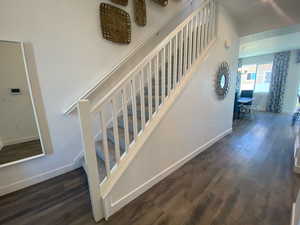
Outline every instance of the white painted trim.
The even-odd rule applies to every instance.
[[[296,205],[297,204],[293,203],[292,208],[291,222],[291,225],[296,225],[295,216],[295,209]]]
[[[43,153],[29,157],[14,161],[3,164],[0,165],[0,168],[2,168],[14,165],[20,163],[28,161],[34,159],[39,158],[45,156],[45,153]]]
[[[27,58],[29,54],[27,56],[25,53],[25,46],[24,42],[20,42],[23,60],[26,76],[29,91],[33,109],[33,112],[35,120],[37,127],[38,134],[40,139],[42,148],[44,155],[48,154],[53,151],[52,150],[52,144],[50,138],[47,121],[44,114],[45,114],[42,103],[42,100],[40,91],[40,87],[37,78],[36,80],[32,79],[34,78],[33,72],[29,73],[29,64]]]
[[[37,140],[40,138],[37,136],[32,136],[30,137],[26,137],[12,138],[4,140],[2,138],[2,144],[5,146],[11,145],[18,144],[31,141]]]
[[[9,163],[3,164],[0,167],[1,168],[7,166],[9,166],[26,161],[44,156],[52,152],[52,144],[50,138],[48,127],[47,120],[45,116],[45,113],[41,96],[40,88],[36,73],[34,59],[32,50],[32,46],[29,44],[25,44],[21,41],[7,41],[5,42],[16,43],[20,45],[26,77],[29,92],[32,104],[35,120],[37,127],[39,138],[32,138],[34,137],[25,138],[25,141],[39,139],[41,140],[41,145],[43,153],[35,156]],[[14,139],[12,140],[2,140],[4,146],[19,143],[24,142],[24,140],[20,141]],[[27,46],[27,50],[25,55],[25,46]],[[1,192],[1,187],[0,190]]]
[[[82,165],[77,161],[79,160],[82,153],[81,151],[74,159],[71,163],[62,167],[49,171],[30,177],[5,186],[0,187],[0,196],[2,196],[22,189],[36,184],[55,177],[71,171],[81,167]],[[31,159],[41,157],[39,156],[35,156],[30,158]],[[44,157],[44,154],[40,155]],[[26,161],[29,159],[25,159]]]
[[[217,136],[213,138],[206,143],[199,147],[191,153],[174,163],[170,166],[156,175],[152,178],[129,193],[117,201],[112,203],[111,200],[111,196],[108,194],[104,200],[105,204],[105,209],[106,207],[108,217],[112,215],[130,202],[136,198],[156,184],[165,178],[173,172],[179,168],[187,162],[202,152],[210,147],[218,141],[222,139],[224,137],[232,132],[232,128],[230,128]]]
[[[52,144],[50,138],[48,127],[47,120],[45,116],[45,112],[43,106],[39,84],[36,73],[34,59],[32,50],[32,46],[30,44],[26,44],[27,48],[27,54],[25,54],[25,46],[24,42],[20,41],[7,41],[5,42],[16,43],[20,45],[26,77],[29,92],[32,104],[35,120],[37,127],[39,138],[34,138],[33,140],[40,139],[41,143],[42,151],[43,153],[35,156],[0,165],[0,169],[6,166],[10,166],[15,164],[42,157],[52,152]],[[6,141],[2,140],[4,146],[19,143],[22,141],[12,140]],[[32,140],[32,137],[25,140]],[[0,190],[1,192],[1,187]]]

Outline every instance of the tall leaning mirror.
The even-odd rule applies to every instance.
[[[11,165],[15,163],[43,156],[45,153],[40,134],[40,129],[37,117],[37,113],[32,94],[32,89],[26,65],[23,44],[20,42],[4,41],[0,41],[0,167]]]

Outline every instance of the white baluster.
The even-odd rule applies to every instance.
[[[183,33],[183,29],[182,29],[179,34],[180,34],[179,39],[179,47],[178,45],[179,51],[178,65],[179,63],[178,71],[179,69],[178,74],[178,81],[180,82],[182,77],[183,61],[183,40],[184,36]]]
[[[135,75],[130,82],[131,92],[132,111],[133,113],[133,126],[134,140],[136,140],[138,134],[137,119],[137,115],[136,98],[136,94],[135,79]]]
[[[156,112],[158,112],[159,102],[159,75],[158,77],[159,73],[159,66],[158,68],[159,63],[158,54],[154,57],[154,63],[155,61],[154,65],[155,71],[154,70],[155,80],[155,106]]]
[[[209,12],[210,8],[209,6],[210,6],[209,2],[208,1],[206,8],[207,12],[206,10],[207,14],[206,17],[207,21],[206,26],[207,24],[207,29],[206,27],[207,31],[206,42],[208,46],[209,40],[209,29],[210,15],[210,10]]]
[[[148,69],[147,79],[148,77],[148,99],[149,115],[149,122],[152,118],[152,65],[150,60],[149,64]]]
[[[196,58],[197,44],[197,29],[198,21],[197,21],[198,19],[197,14],[194,18],[193,34],[193,53],[192,62],[194,62]]]
[[[129,132],[128,117],[128,113],[126,91],[124,87],[122,89],[122,106],[123,116],[124,124],[125,140],[125,150],[127,153],[129,146],[129,141],[130,143],[129,136]]]
[[[167,82],[168,88],[168,96],[170,96],[171,86],[172,81],[171,77],[172,61],[171,63],[172,59],[172,52],[171,54],[172,48],[172,42],[170,39],[169,43],[168,52],[168,75],[167,73],[168,79],[168,84]]]
[[[162,62],[161,68],[162,74],[161,78],[162,82],[162,102],[164,102],[166,94],[165,92],[166,86],[165,87],[166,83],[165,84],[166,78],[165,80],[166,76],[166,49],[165,51],[166,47],[165,45],[162,50],[162,60],[161,64]]]
[[[100,116],[100,119],[102,135],[102,149],[103,149],[105,165],[107,177],[110,177],[110,159],[108,147],[107,133],[107,129],[106,124],[103,113],[102,111],[99,112]]]
[[[174,42],[175,40],[174,47],[174,54],[173,52],[174,57],[173,70],[173,89],[175,89],[177,83],[178,67],[178,33],[177,33],[174,39],[175,39]]]
[[[205,38],[205,48],[207,48],[208,42],[209,28],[209,11],[208,4],[205,8],[206,14],[205,19],[206,17],[205,35],[206,33]]]
[[[116,101],[114,96],[111,102],[112,106],[113,128],[114,136],[115,152],[116,162],[118,165],[120,158],[120,146],[119,142],[118,121],[118,115],[116,107]]]
[[[182,76],[185,76],[187,68],[188,50],[188,26],[189,28],[188,23],[185,27],[185,29],[183,29],[184,33],[183,32],[184,36],[184,49],[183,64],[183,72]]]
[[[217,11],[216,7],[216,3],[217,2],[213,1],[213,23],[212,34],[214,39],[216,36],[216,9]]]
[[[209,23],[209,28],[208,35],[209,33],[208,38],[208,42],[210,42],[212,38],[212,14],[213,16],[212,7],[212,3],[210,0],[209,5],[209,21],[208,25]]]
[[[205,50],[206,46],[206,41],[205,43],[206,39],[206,9],[204,6],[203,11],[203,43],[202,47],[204,47],[201,49]]]
[[[142,126],[142,130],[144,130],[145,126],[145,100],[144,87],[145,89],[144,80],[144,68],[143,68],[140,73],[140,90],[141,106],[141,114]]]
[[[201,46],[200,39],[201,29],[200,31],[201,26],[200,15],[202,15],[198,12],[196,17],[197,19],[197,41],[196,39],[197,44],[195,45],[197,45],[196,52],[196,59],[198,58],[200,54],[200,50]]]
[[[201,55],[202,51],[203,53],[204,47],[204,11],[203,8],[200,12],[200,42],[199,55]]]
[[[192,19],[189,24],[189,30],[188,37],[189,43],[188,47],[189,45],[188,56],[188,69],[190,69],[192,64],[192,45],[193,39],[192,41],[193,37],[192,35],[193,33],[192,34],[193,28],[193,19]]]

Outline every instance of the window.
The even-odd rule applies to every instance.
[[[254,73],[248,73],[247,76],[247,80],[255,80],[256,74]]]
[[[256,92],[268,92],[269,90],[271,80],[272,70],[272,63],[268,63],[270,64],[261,64],[243,65],[241,69],[241,90],[253,90]]]
[[[242,66],[241,77],[241,90],[254,90],[255,83],[256,71],[256,66],[255,64],[253,65],[244,65]]]
[[[255,87],[255,92],[268,92],[269,90],[271,80],[272,68],[272,64],[259,64],[257,68],[257,77]]]

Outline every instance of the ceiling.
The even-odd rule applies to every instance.
[[[256,33],[279,28],[282,27],[300,23],[300,0],[218,0],[228,11],[233,17],[236,22],[240,35],[243,36]]]

